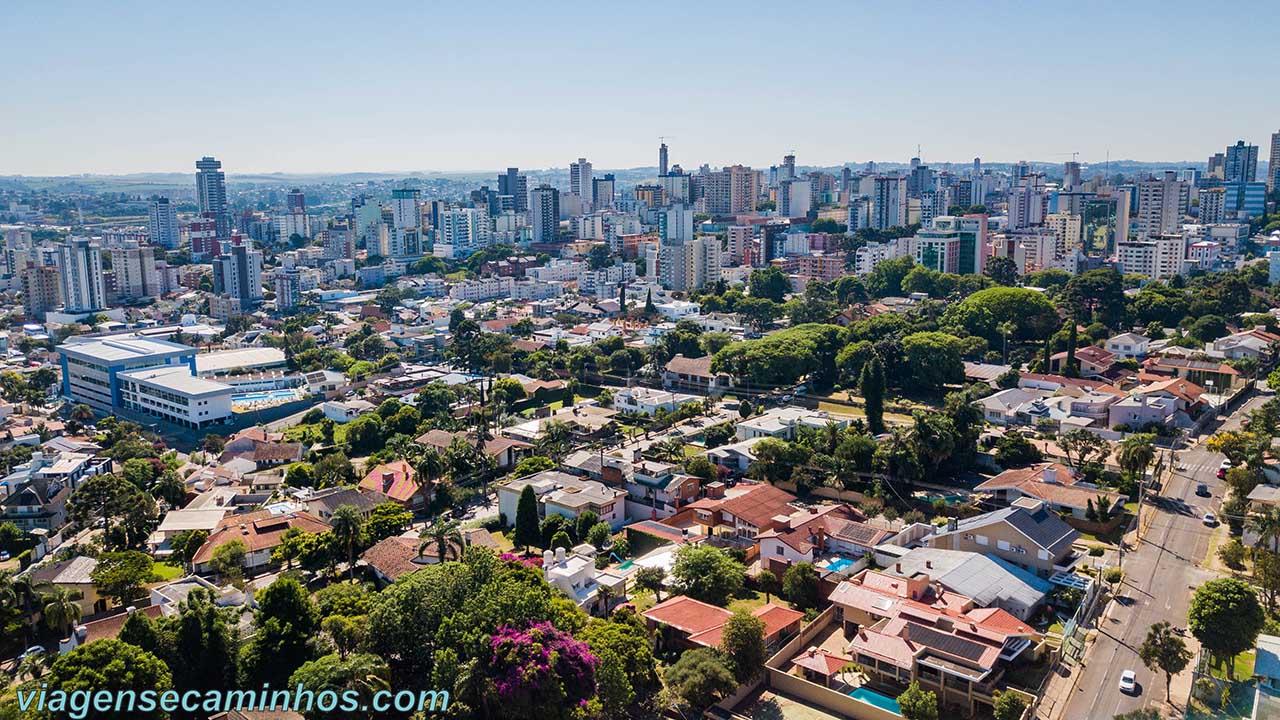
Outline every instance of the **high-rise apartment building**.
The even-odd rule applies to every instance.
[[[196,162],[197,173],[196,178],[197,200],[201,213],[211,213],[210,217],[214,220],[218,239],[230,238],[232,228],[225,183],[225,176],[221,169],[221,162],[212,157],[206,156]]]
[[[1013,231],[1035,227],[1043,226],[1047,202],[1041,175],[1031,174],[1021,177],[1009,192],[1007,198],[1007,214],[1008,218],[1007,229]]]
[[[1137,222],[1139,236],[1144,238],[1180,233],[1183,217],[1189,209],[1190,187],[1187,183],[1177,180],[1175,171],[1166,171],[1162,178],[1146,180],[1138,183],[1138,213]]]
[[[1199,192],[1198,218],[1200,223],[1206,224],[1224,223],[1226,207],[1226,188],[1220,187],[1203,188]]]
[[[584,158],[579,158],[576,162],[570,163],[570,191],[585,200],[589,200],[593,190],[593,183],[592,164]]]
[[[722,168],[720,171],[709,173],[706,178],[706,208],[708,213],[715,215],[733,215],[755,211],[756,198],[759,194],[759,178],[757,173],[749,167],[735,165]]]
[[[780,217],[793,218],[806,217],[811,209],[812,190],[810,181],[806,178],[791,178],[779,180],[776,198],[776,209]]]
[[[1060,212],[1046,215],[1044,225],[1045,229],[1053,233],[1057,238],[1057,245],[1056,254],[1058,258],[1064,257],[1082,247],[1083,241],[1083,223],[1080,215],[1067,212]]]
[[[1271,139],[1269,159],[1267,171],[1267,186],[1268,192],[1274,191],[1278,187],[1280,187],[1280,131],[1271,134]]]
[[[1208,158],[1205,177],[1209,179],[1214,179],[1221,180],[1225,179],[1225,175],[1226,157],[1224,153],[1216,153]]]
[[[440,225],[433,251],[436,256],[441,257],[462,259],[491,244],[492,235],[488,216],[484,208],[457,208],[443,211],[440,217]]]
[[[658,172],[659,178],[668,174],[668,147],[664,142],[660,144],[658,159]]]
[[[1224,171],[1224,180],[1229,183],[1236,182],[1252,182],[1256,181],[1258,147],[1254,145],[1246,145],[1245,141],[1239,140],[1236,144],[1226,147]]]
[[[214,292],[238,301],[241,311],[256,304],[263,296],[262,274],[263,266],[263,257],[261,251],[252,248],[252,241],[227,242],[222,254],[213,261],[213,288]]]
[[[877,176],[874,180],[874,190],[871,196],[870,227],[880,230],[907,225],[908,200],[905,178],[893,176]]]
[[[100,245],[86,238],[73,238],[60,247],[59,260],[59,271],[61,275],[64,305],[67,313],[85,313],[96,312],[108,307],[103,271]]]
[[[1154,235],[1145,239],[1117,244],[1117,259],[1123,273],[1143,275],[1152,279],[1165,279],[1182,273],[1186,254],[1186,237],[1180,234]]]
[[[180,243],[180,232],[177,219],[176,205],[172,203],[168,197],[159,196],[151,198],[148,227],[151,242],[167,249],[176,249]]]
[[[55,310],[61,303],[61,279],[57,267],[48,265],[24,267],[19,274],[23,296],[23,306],[25,314],[29,317],[43,319],[45,313]]]
[[[135,241],[127,241],[121,245],[111,249],[110,253],[116,286],[116,296],[123,301],[133,301],[158,297],[162,293],[160,277],[156,267],[155,251],[153,247],[148,245],[141,245]]]
[[[306,206],[304,193],[299,188],[294,188],[289,191],[286,200],[286,207],[289,212],[295,212],[306,213]]]
[[[590,186],[591,190],[590,200],[593,210],[612,209],[615,205],[615,175],[606,173],[603,177],[592,178]]]
[[[527,176],[520,174],[519,169],[515,167],[509,167],[505,173],[498,176],[498,194],[504,196],[510,196],[512,200],[512,209],[517,212],[526,212],[529,208],[530,201]]]
[[[674,244],[686,242],[692,240],[694,236],[694,213],[691,207],[680,205],[675,205],[664,209],[658,215],[658,225],[660,242],[666,244]]]
[[[559,191],[548,184],[544,183],[533,189],[528,196],[528,206],[529,222],[532,232],[533,242],[555,242],[558,236],[559,218]]]
[[[404,188],[406,189],[393,189],[392,194],[392,203],[391,207],[394,227],[398,229],[407,228],[421,228],[420,191],[416,189]]]

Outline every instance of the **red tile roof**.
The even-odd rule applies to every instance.
[[[198,565],[209,561],[217,547],[237,539],[245,543],[247,553],[272,549],[279,545],[281,536],[289,529],[296,528],[309,533],[320,533],[330,529],[328,524],[306,513],[291,513],[277,516],[267,509],[244,514],[226,516],[219,523],[194,556],[193,563]]]
[[[403,504],[408,504],[419,491],[421,486],[416,482],[417,474],[413,467],[405,460],[397,460],[377,466],[365,476],[358,486],[362,491],[380,493]],[[390,474],[391,478],[389,484],[384,478],[384,474]]]

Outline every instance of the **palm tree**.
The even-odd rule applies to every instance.
[[[610,610],[610,606],[614,596],[614,592],[611,587],[603,585],[599,585],[597,589],[597,600],[603,604],[603,610],[606,617]]]
[[[7,571],[0,571],[0,607],[16,607],[18,603],[18,596],[14,586],[14,580],[12,574]]]
[[[1011,321],[1006,321],[999,324],[997,328],[1003,339],[1002,364],[1008,364],[1008,340],[1009,336],[1017,331],[1017,325]]]
[[[443,456],[434,448],[428,448],[422,452],[421,456],[415,466],[416,474],[420,484],[438,479],[445,473],[445,462]]]
[[[72,407],[69,415],[69,419],[84,423],[93,419],[94,415],[93,411],[87,404],[79,403]]]
[[[1269,546],[1274,549],[1280,541],[1280,507],[1267,506],[1265,510],[1259,514],[1249,516],[1249,528],[1258,536],[1255,542],[1255,547]]]
[[[78,602],[79,594],[62,587],[55,586],[51,591],[43,597],[43,614],[46,625],[52,630],[73,632],[74,626],[82,617],[82,609]]]
[[[1138,486],[1140,492],[1144,484],[1144,479],[1147,469],[1155,458],[1155,449],[1152,434],[1140,433],[1128,437],[1120,443],[1117,454],[1117,461],[1123,471],[1125,471]]]
[[[45,672],[50,669],[58,654],[41,649],[27,654],[15,664],[11,672],[14,680],[19,681],[26,677],[37,679],[41,678]]]
[[[360,541],[363,529],[362,520],[358,511],[353,505],[342,505],[335,509],[330,521],[332,534],[338,546],[346,549],[348,554],[348,572],[354,575],[354,548]]]
[[[656,443],[651,447],[651,451],[658,457],[670,462],[674,463],[683,461],[685,457],[685,449],[684,444],[679,438],[671,437],[660,441]]]
[[[419,557],[423,556],[428,549],[435,546],[439,562],[445,562],[450,547],[456,548],[459,556],[467,544],[457,522],[438,519],[423,529],[420,535],[421,541],[418,550]]]
[[[12,579],[9,585],[16,598],[16,605],[23,614],[25,622],[28,639],[32,639],[34,635],[33,620],[37,603],[41,600],[43,594],[53,587],[52,583],[47,580],[36,579],[28,573]]]

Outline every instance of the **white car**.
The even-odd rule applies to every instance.
[[[1211,512],[1206,512],[1203,518],[1203,523],[1205,526],[1212,527],[1216,526],[1217,522],[1215,514]]]
[[[1132,670],[1126,670],[1121,673],[1119,684],[1119,688],[1122,693],[1134,693],[1136,690],[1136,673]]]

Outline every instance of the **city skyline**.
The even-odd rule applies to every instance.
[[[19,111],[0,118],[0,133],[16,141],[0,161],[0,174],[49,175],[187,171],[191,158],[213,153],[235,174],[361,172],[483,172],[502,167],[562,168],[583,155],[600,169],[655,166],[659,136],[668,137],[671,164],[768,167],[793,150],[801,165],[830,166],[849,161],[906,161],[921,144],[924,161],[962,163],[977,155],[990,162],[1085,160],[1198,161],[1240,139],[1264,147],[1280,126],[1280,101],[1265,94],[1226,110],[1218,103],[1189,101],[1187,97],[1229,76],[1237,87],[1266,86],[1266,23],[1239,23],[1230,55],[1186,52],[1186,43],[1214,21],[1215,10],[1190,3],[1160,3],[1160,23],[1150,25],[1152,6],[1047,8],[1000,5],[989,13],[939,6],[922,16],[907,9],[828,6],[802,15],[764,4],[652,5],[642,15],[611,7],[580,11],[502,5],[499,22],[483,23],[459,7],[407,8],[392,22],[325,3],[307,5],[309,11],[259,19],[245,32],[250,6],[231,3],[214,10],[17,3],[1,36],[13,67],[4,84]],[[1250,2],[1238,14],[1259,17],[1268,6]],[[342,28],[343,49],[329,39],[337,26]]]

